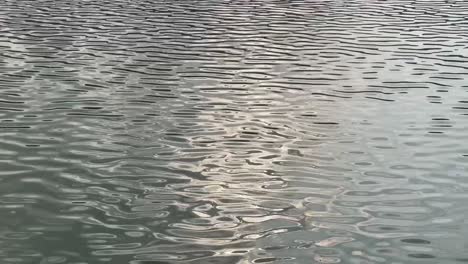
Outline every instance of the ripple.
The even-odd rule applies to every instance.
[[[0,210],[0,259],[2,263],[316,263],[466,263],[464,212],[467,186],[466,175],[468,95],[464,78],[468,73],[466,3],[462,1],[416,1],[398,0],[374,1],[222,1],[109,1],[5,0],[0,3]]]

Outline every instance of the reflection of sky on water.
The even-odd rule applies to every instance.
[[[0,195],[0,244],[7,245],[0,253],[1,261],[27,263],[51,262],[174,263],[234,263],[241,260],[247,263],[381,263],[452,263],[464,261],[465,208],[466,136],[466,39],[464,2],[426,1],[241,1],[171,2],[137,1],[129,4],[118,1],[20,1],[0,2],[0,141],[2,165]]]

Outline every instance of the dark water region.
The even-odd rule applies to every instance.
[[[393,263],[468,263],[468,80],[468,1],[352,0],[201,0],[108,0],[0,0],[0,263],[141,264],[188,263]]]

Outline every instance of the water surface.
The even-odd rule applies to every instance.
[[[354,0],[329,1],[267,0],[178,0],[111,0],[1,0],[0,9],[0,263],[141,264],[192,263],[393,263],[468,263],[467,191],[468,133],[468,26],[466,1]]]

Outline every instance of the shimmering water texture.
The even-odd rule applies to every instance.
[[[468,1],[350,0],[208,0],[204,1],[188,0],[0,0],[0,264],[69,264],[268,263],[445,264],[468,263],[468,80]]]

